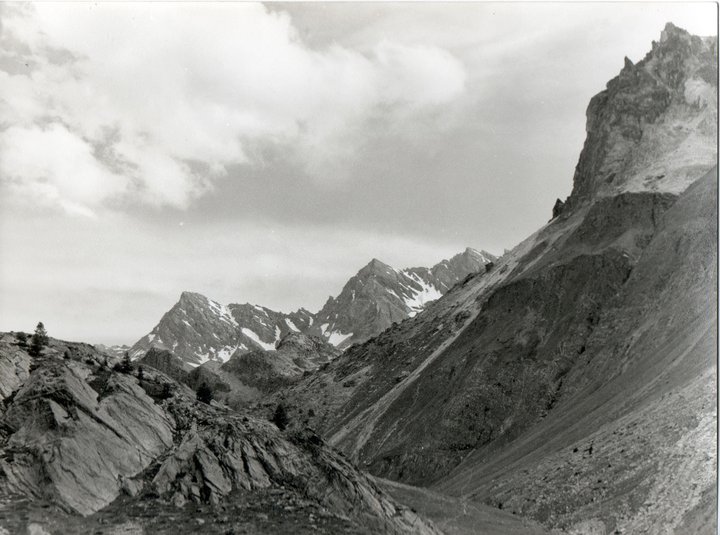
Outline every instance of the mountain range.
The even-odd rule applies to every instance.
[[[337,297],[330,297],[320,311],[314,314],[302,308],[288,314],[251,304],[232,304],[225,306],[197,293],[183,292],[179,300],[162,318],[151,332],[136,342],[128,352],[134,358],[140,358],[151,347],[167,349],[186,363],[196,366],[208,361],[227,362],[233,354],[240,354],[255,350],[274,351],[277,343],[289,333],[298,332],[320,337],[339,349],[343,349],[355,343],[360,343],[378,334],[392,325],[416,314],[430,302],[440,297],[455,284],[471,275],[484,272],[497,258],[489,253],[468,248],[463,252],[430,268],[411,268],[398,270],[376,259],[372,260],[347,282]]]
[[[0,527],[14,533],[178,533],[337,533],[502,534],[717,533],[717,293],[718,289],[717,38],[701,38],[668,24],[643,61],[626,65],[588,105],[586,140],[575,171],[571,196],[547,209],[553,219],[499,259],[469,250],[434,267],[396,270],[374,259],[318,312],[278,313],[256,305],[221,305],[199,294],[185,293],[152,331],[132,348],[137,360],[110,366],[109,355],[89,345],[52,339],[32,356],[24,333],[0,334]]]

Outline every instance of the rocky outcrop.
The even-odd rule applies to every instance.
[[[160,349],[152,346],[138,362],[139,366],[149,366],[157,370],[162,372],[166,375],[179,382],[186,382],[188,374],[192,368],[170,352],[171,351]]]
[[[3,400],[10,396],[29,376],[29,371],[31,362],[31,358],[27,352],[27,343],[23,342],[25,348],[18,347],[21,342],[15,334],[4,334],[0,340],[0,395]]]
[[[624,191],[667,191],[677,194],[717,163],[717,39],[694,36],[668,22],[658,43],[653,41],[652,49],[641,62],[634,64],[626,58],[624,67],[618,76],[608,83],[606,90],[593,97],[587,109],[587,137],[575,171],[573,191],[568,201],[571,206],[587,203],[600,196],[612,195]]]
[[[132,524],[133,532],[155,532],[156,512],[170,510],[175,523],[194,522],[204,507],[219,507],[240,495],[245,513],[254,515],[254,527],[269,515],[251,506],[272,508],[284,502],[295,519],[304,509],[310,512],[310,524],[319,512],[332,519],[331,525],[344,525],[350,532],[440,533],[434,526],[384,493],[375,483],[327,446],[322,439],[309,430],[285,434],[271,423],[196,401],[194,395],[165,374],[148,367],[140,380],[135,369],[126,373],[106,367],[103,355],[92,349],[81,358],[51,349],[48,354],[35,358],[28,377],[6,401],[6,408],[0,419],[0,517],[5,525],[19,531],[45,529],[61,519],[66,533],[96,532],[113,533]],[[283,525],[282,515],[275,515],[273,532],[292,529],[290,524]],[[227,520],[219,519],[219,526],[208,526],[208,532],[226,533]],[[277,500],[268,499],[268,492],[281,493]],[[68,345],[53,340],[51,346],[64,348]],[[155,514],[137,514],[149,506]],[[0,347],[0,358],[8,349]]]
[[[90,384],[93,380],[91,368],[81,362],[47,357],[42,361],[33,363],[36,367],[15,395],[2,418],[4,434],[0,464],[0,484],[5,490],[51,501],[85,516],[104,507],[114,500],[120,492],[122,478],[133,476],[142,471],[173,442],[174,425],[161,408],[128,376],[103,371],[102,395],[95,391]]]

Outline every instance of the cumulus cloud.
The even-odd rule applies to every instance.
[[[363,52],[335,45],[316,50],[304,45],[286,12],[270,12],[261,4],[233,3],[168,5],[160,3],[137,4],[61,4],[5,5],[0,13],[0,172],[16,188],[79,213],[91,213],[108,200],[138,200],[150,205],[182,208],[210,189],[229,164],[255,164],[247,148],[258,142],[287,146],[312,175],[322,176],[324,167],[350,158],[363,143],[364,124],[379,117],[406,117],[453,102],[465,89],[465,68],[454,56],[439,48],[381,41]]]

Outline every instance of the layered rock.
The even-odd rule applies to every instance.
[[[308,430],[287,435],[268,422],[195,401],[194,393],[160,372],[148,366],[141,379],[133,369],[128,373],[106,367],[103,355],[91,349],[80,358],[69,353],[68,344],[53,340],[45,355],[33,359],[33,368],[17,390],[5,399],[5,409],[0,419],[0,518],[5,526],[18,532],[45,530],[61,519],[64,533],[115,532],[132,528],[133,532],[167,532],[156,528],[159,512],[171,510],[174,527],[196,521],[196,514],[237,501],[244,503],[244,526],[262,525],[274,505],[267,493],[280,493],[276,504],[286,503],[286,510],[295,513],[290,524],[273,511],[275,526],[268,531],[288,531],[304,509],[311,517],[323,511],[331,526],[343,525],[350,532],[439,533],[435,527],[385,494],[374,482],[325,445],[322,439]],[[206,531],[226,533],[229,520],[217,517],[217,508]],[[4,345],[0,347],[0,359],[13,356]]]

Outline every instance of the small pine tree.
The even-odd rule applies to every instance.
[[[208,384],[203,382],[197,389],[196,394],[197,400],[209,405],[213,398],[213,390]]]
[[[141,381],[144,379],[144,371],[142,366],[139,366],[137,376],[138,380]]]
[[[281,430],[285,430],[289,422],[289,420],[286,409],[282,403],[279,403],[276,408],[271,421]]]
[[[43,323],[39,322],[33,335],[31,339],[30,354],[35,357],[39,356],[43,348],[47,345],[49,340]]]
[[[132,370],[132,366],[129,354],[128,352],[125,352],[121,365],[121,371],[124,373],[130,373]]]

